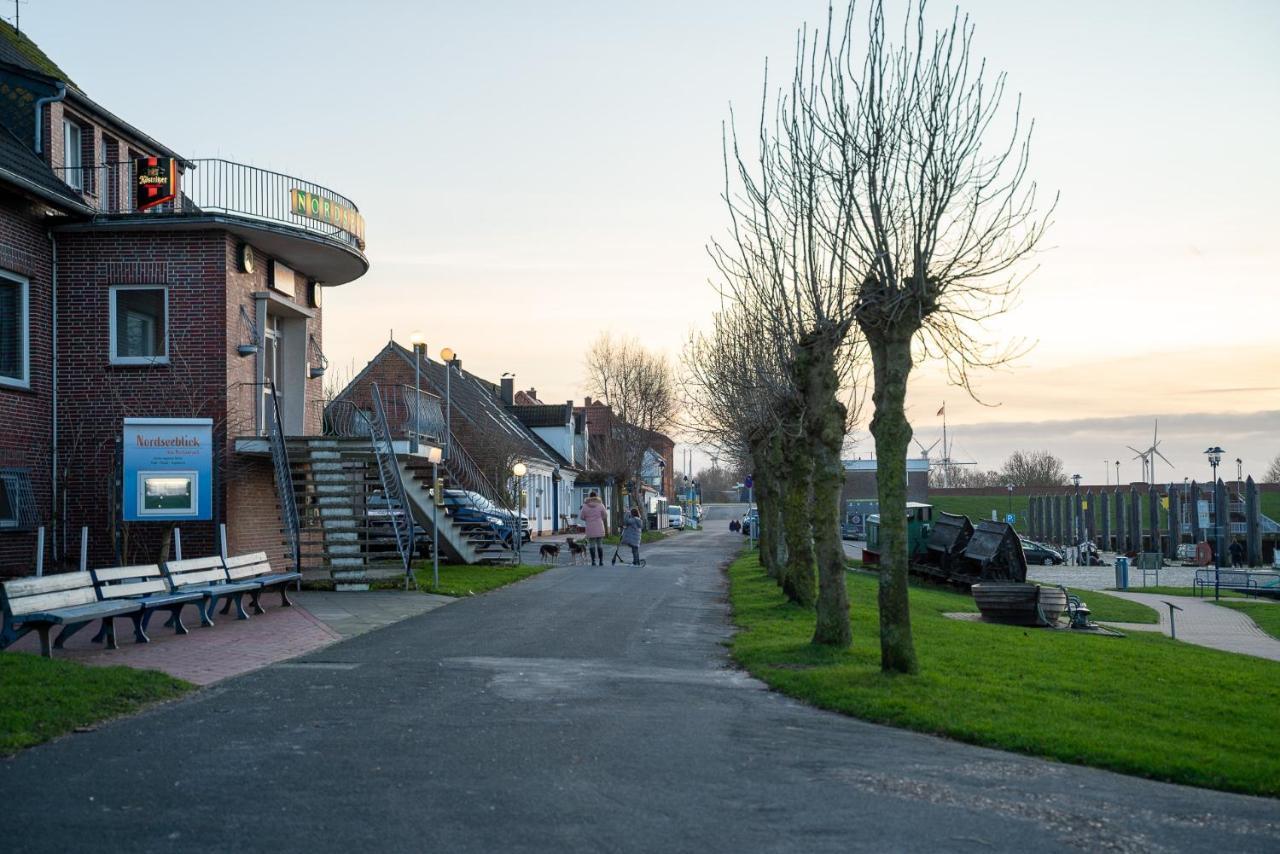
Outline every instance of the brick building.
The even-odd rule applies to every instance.
[[[216,552],[218,524],[227,523],[228,547],[233,552],[264,549],[281,560],[285,556],[268,433],[319,433],[324,361],[321,345],[321,288],[351,282],[366,272],[362,219],[352,202],[318,185],[225,160],[183,157],[94,101],[26,37],[0,21],[0,574],[29,573],[35,560],[38,526],[46,528],[45,560],[52,564],[76,562],[81,526],[89,528],[90,564],[155,561],[171,526],[158,521],[122,524],[120,446],[124,418],[207,418],[213,422],[213,497],[208,520],[182,522],[183,550],[190,555]]]

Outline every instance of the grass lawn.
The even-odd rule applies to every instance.
[[[1280,727],[1275,727],[1275,710],[1280,702],[1280,663],[1182,644],[1159,635],[1132,633],[1124,639],[949,620],[942,613],[974,609],[969,596],[932,587],[912,586],[911,619],[922,672],[914,677],[880,674],[875,577],[857,572],[847,575],[855,640],[851,650],[835,651],[811,646],[814,612],[790,605],[750,554],[731,564],[731,599],[739,632],[731,643],[734,659],[777,690],[822,707],[867,719],[980,744],[1158,779],[1225,790],[1280,797]]]
[[[75,729],[135,711],[148,704],[177,697],[194,686],[159,672],[117,667],[93,667],[21,653],[0,653],[0,756],[46,741]]]
[[[413,564],[419,591],[457,597],[474,595],[504,586],[553,568],[553,564],[522,565],[517,566],[505,565],[494,566],[441,564],[439,568],[440,584],[438,588],[433,586],[433,570],[430,561],[418,561]]]
[[[1274,604],[1252,601],[1232,601],[1230,602],[1218,602],[1219,605],[1243,612],[1251,619],[1264,631],[1275,638],[1280,639],[1280,604]]]
[[[1148,624],[1156,624],[1160,621],[1158,614],[1152,607],[1092,590],[1081,590],[1071,589],[1070,592],[1076,595],[1089,607],[1091,620]]]

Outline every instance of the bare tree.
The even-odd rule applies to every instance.
[[[999,475],[1003,482],[1017,486],[1056,486],[1065,485],[1069,480],[1061,459],[1046,450],[1030,451],[1019,451],[1014,452],[1005,462]]]
[[[1270,464],[1264,476],[1262,482],[1267,483],[1280,483],[1280,454],[1277,454]]]
[[[646,454],[654,445],[656,436],[675,423],[678,405],[676,384],[666,356],[649,352],[634,338],[617,340],[602,332],[586,355],[587,389],[610,408],[612,415],[606,435],[592,438],[593,446],[591,450],[593,467],[614,475],[620,484],[631,484],[633,507],[642,507],[643,468]],[[615,518],[619,520],[621,513],[619,493],[615,490]]]
[[[906,517],[888,511],[906,504],[905,461],[912,432],[904,410],[908,379],[917,358],[936,357],[944,361],[953,380],[968,389],[971,369],[1007,361],[1015,352],[988,347],[979,335],[982,321],[1004,310],[1021,281],[1014,271],[1035,249],[1047,226],[1047,214],[1037,214],[1036,185],[1028,180],[1030,126],[1023,128],[1020,100],[1008,117],[1008,130],[993,147],[987,142],[1006,115],[1002,109],[1005,74],[992,75],[972,51],[973,24],[956,13],[944,28],[930,33],[924,21],[927,0],[921,0],[903,16],[901,45],[890,43],[882,0],[870,0],[865,36],[856,33],[852,1],[838,32],[830,15],[820,96],[807,104],[824,139],[822,173],[832,188],[825,194],[841,210],[824,221],[841,227],[827,238],[829,244],[846,245],[844,280],[854,282],[856,321],[870,349],[874,378],[872,432],[877,450],[879,502],[883,511],[881,581],[879,589],[882,669],[912,673],[917,669],[908,605]]]

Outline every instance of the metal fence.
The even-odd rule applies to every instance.
[[[282,224],[342,242],[363,251],[363,221],[354,203],[340,194],[314,183],[288,175],[217,158],[185,160],[180,163],[176,198],[141,211],[136,208],[134,194],[138,179],[138,160],[126,160],[81,167],[62,167],[53,169],[69,186],[81,193],[87,203],[102,214],[148,216],[190,216],[222,213]]]

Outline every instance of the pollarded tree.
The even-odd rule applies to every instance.
[[[827,241],[850,241],[847,276],[856,278],[856,321],[870,349],[874,378],[872,433],[876,444],[882,544],[880,585],[881,663],[885,671],[916,672],[917,666],[908,610],[908,551],[905,517],[887,511],[906,502],[905,463],[912,431],[904,410],[908,378],[918,358],[941,357],[954,381],[968,389],[970,370],[1009,359],[1010,351],[994,351],[979,338],[981,321],[1003,311],[1020,283],[1015,269],[1034,251],[1047,226],[1048,212],[1038,212],[1036,185],[1028,180],[1030,128],[1022,122],[1020,98],[1010,113],[1002,109],[1006,75],[992,74],[972,50],[973,24],[957,12],[946,26],[932,33],[925,24],[926,0],[907,10],[901,28],[903,44],[890,43],[883,0],[871,0],[865,33],[855,34],[854,4],[850,2],[840,36],[828,35],[823,97],[811,104],[832,156],[827,163],[844,217],[827,219],[848,226]]]

